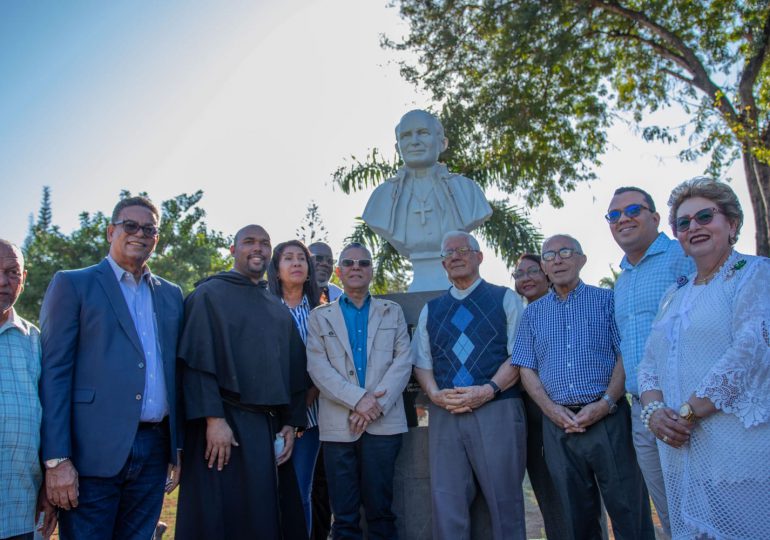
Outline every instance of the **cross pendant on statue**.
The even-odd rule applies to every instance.
[[[420,204],[420,208],[414,210],[414,213],[421,213],[421,225],[425,225],[427,221],[426,218],[426,213],[433,211],[432,207],[428,206],[427,202],[418,200],[417,202]]]

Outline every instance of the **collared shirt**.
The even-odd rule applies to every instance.
[[[676,283],[680,276],[689,275],[695,270],[694,263],[684,253],[678,241],[668,238],[662,231],[649,247],[641,259],[633,266],[624,255],[620,265],[622,272],[617,278],[614,290],[615,298],[615,317],[621,338],[621,349],[626,377],[626,390],[638,397],[637,373],[639,364],[643,358],[645,346],[662,297],[669,288]]]
[[[412,357],[414,365],[418,368],[432,370],[433,366],[429,335],[427,329],[428,307],[426,303],[420,314],[412,343]],[[509,289],[503,299],[503,308],[507,317],[507,331],[508,349],[509,355],[512,350],[521,316],[524,308],[519,296]],[[448,293],[458,300],[462,300],[471,294],[478,286],[482,282],[482,278],[478,278],[471,286],[465,289],[458,289],[452,285]]]
[[[339,298],[339,303],[345,322],[354,363],[356,369],[359,385],[364,389],[366,378],[367,350],[368,320],[371,295],[367,296],[361,308],[357,307],[345,293]]]
[[[40,431],[42,412],[38,392],[41,364],[40,334],[38,329],[17,315],[12,307],[9,319],[0,328],[0,457],[0,535],[0,539],[28,533],[34,530],[37,495],[42,479],[39,457]]]
[[[524,312],[512,353],[512,364],[536,370],[545,389],[551,400],[560,405],[583,405],[599,399],[607,390],[619,352],[620,338],[615,321],[613,291],[586,285],[581,281],[563,300],[553,291],[527,306]]]
[[[132,274],[122,268],[108,255],[107,258],[113,270],[118,281],[143,349],[145,360],[145,385],[140,422],[160,422],[168,413],[168,404],[157,323],[154,307],[150,282],[153,277],[146,266],[138,283]]]

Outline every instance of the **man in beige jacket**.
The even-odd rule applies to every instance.
[[[319,426],[334,522],[332,530],[333,538],[363,538],[359,523],[359,507],[364,506],[369,538],[396,539],[397,535],[392,505],[394,465],[401,445],[401,434],[407,431],[402,394],[411,373],[408,331],[400,305],[391,301],[370,297],[369,288],[373,273],[371,254],[362,244],[353,243],[344,248],[340,255],[337,273],[343,285],[344,294],[335,302],[317,308],[309,315],[307,349],[308,371],[320,393]]]

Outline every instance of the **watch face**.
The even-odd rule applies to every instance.
[[[679,410],[679,414],[682,418],[686,418],[692,414],[692,410],[689,404],[690,403],[683,403]]]

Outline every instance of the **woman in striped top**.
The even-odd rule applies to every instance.
[[[315,278],[313,266],[310,262],[310,253],[303,243],[298,240],[291,240],[275,246],[268,270],[268,279],[269,289],[280,298],[290,311],[303,341],[307,339],[307,323],[309,312],[319,304],[321,295]],[[299,433],[295,443],[292,457],[303,504],[306,524],[309,536],[312,522],[312,513],[311,499],[313,475],[320,445],[317,420],[318,410],[318,389],[309,381],[310,388],[307,394],[307,425],[305,430]]]

